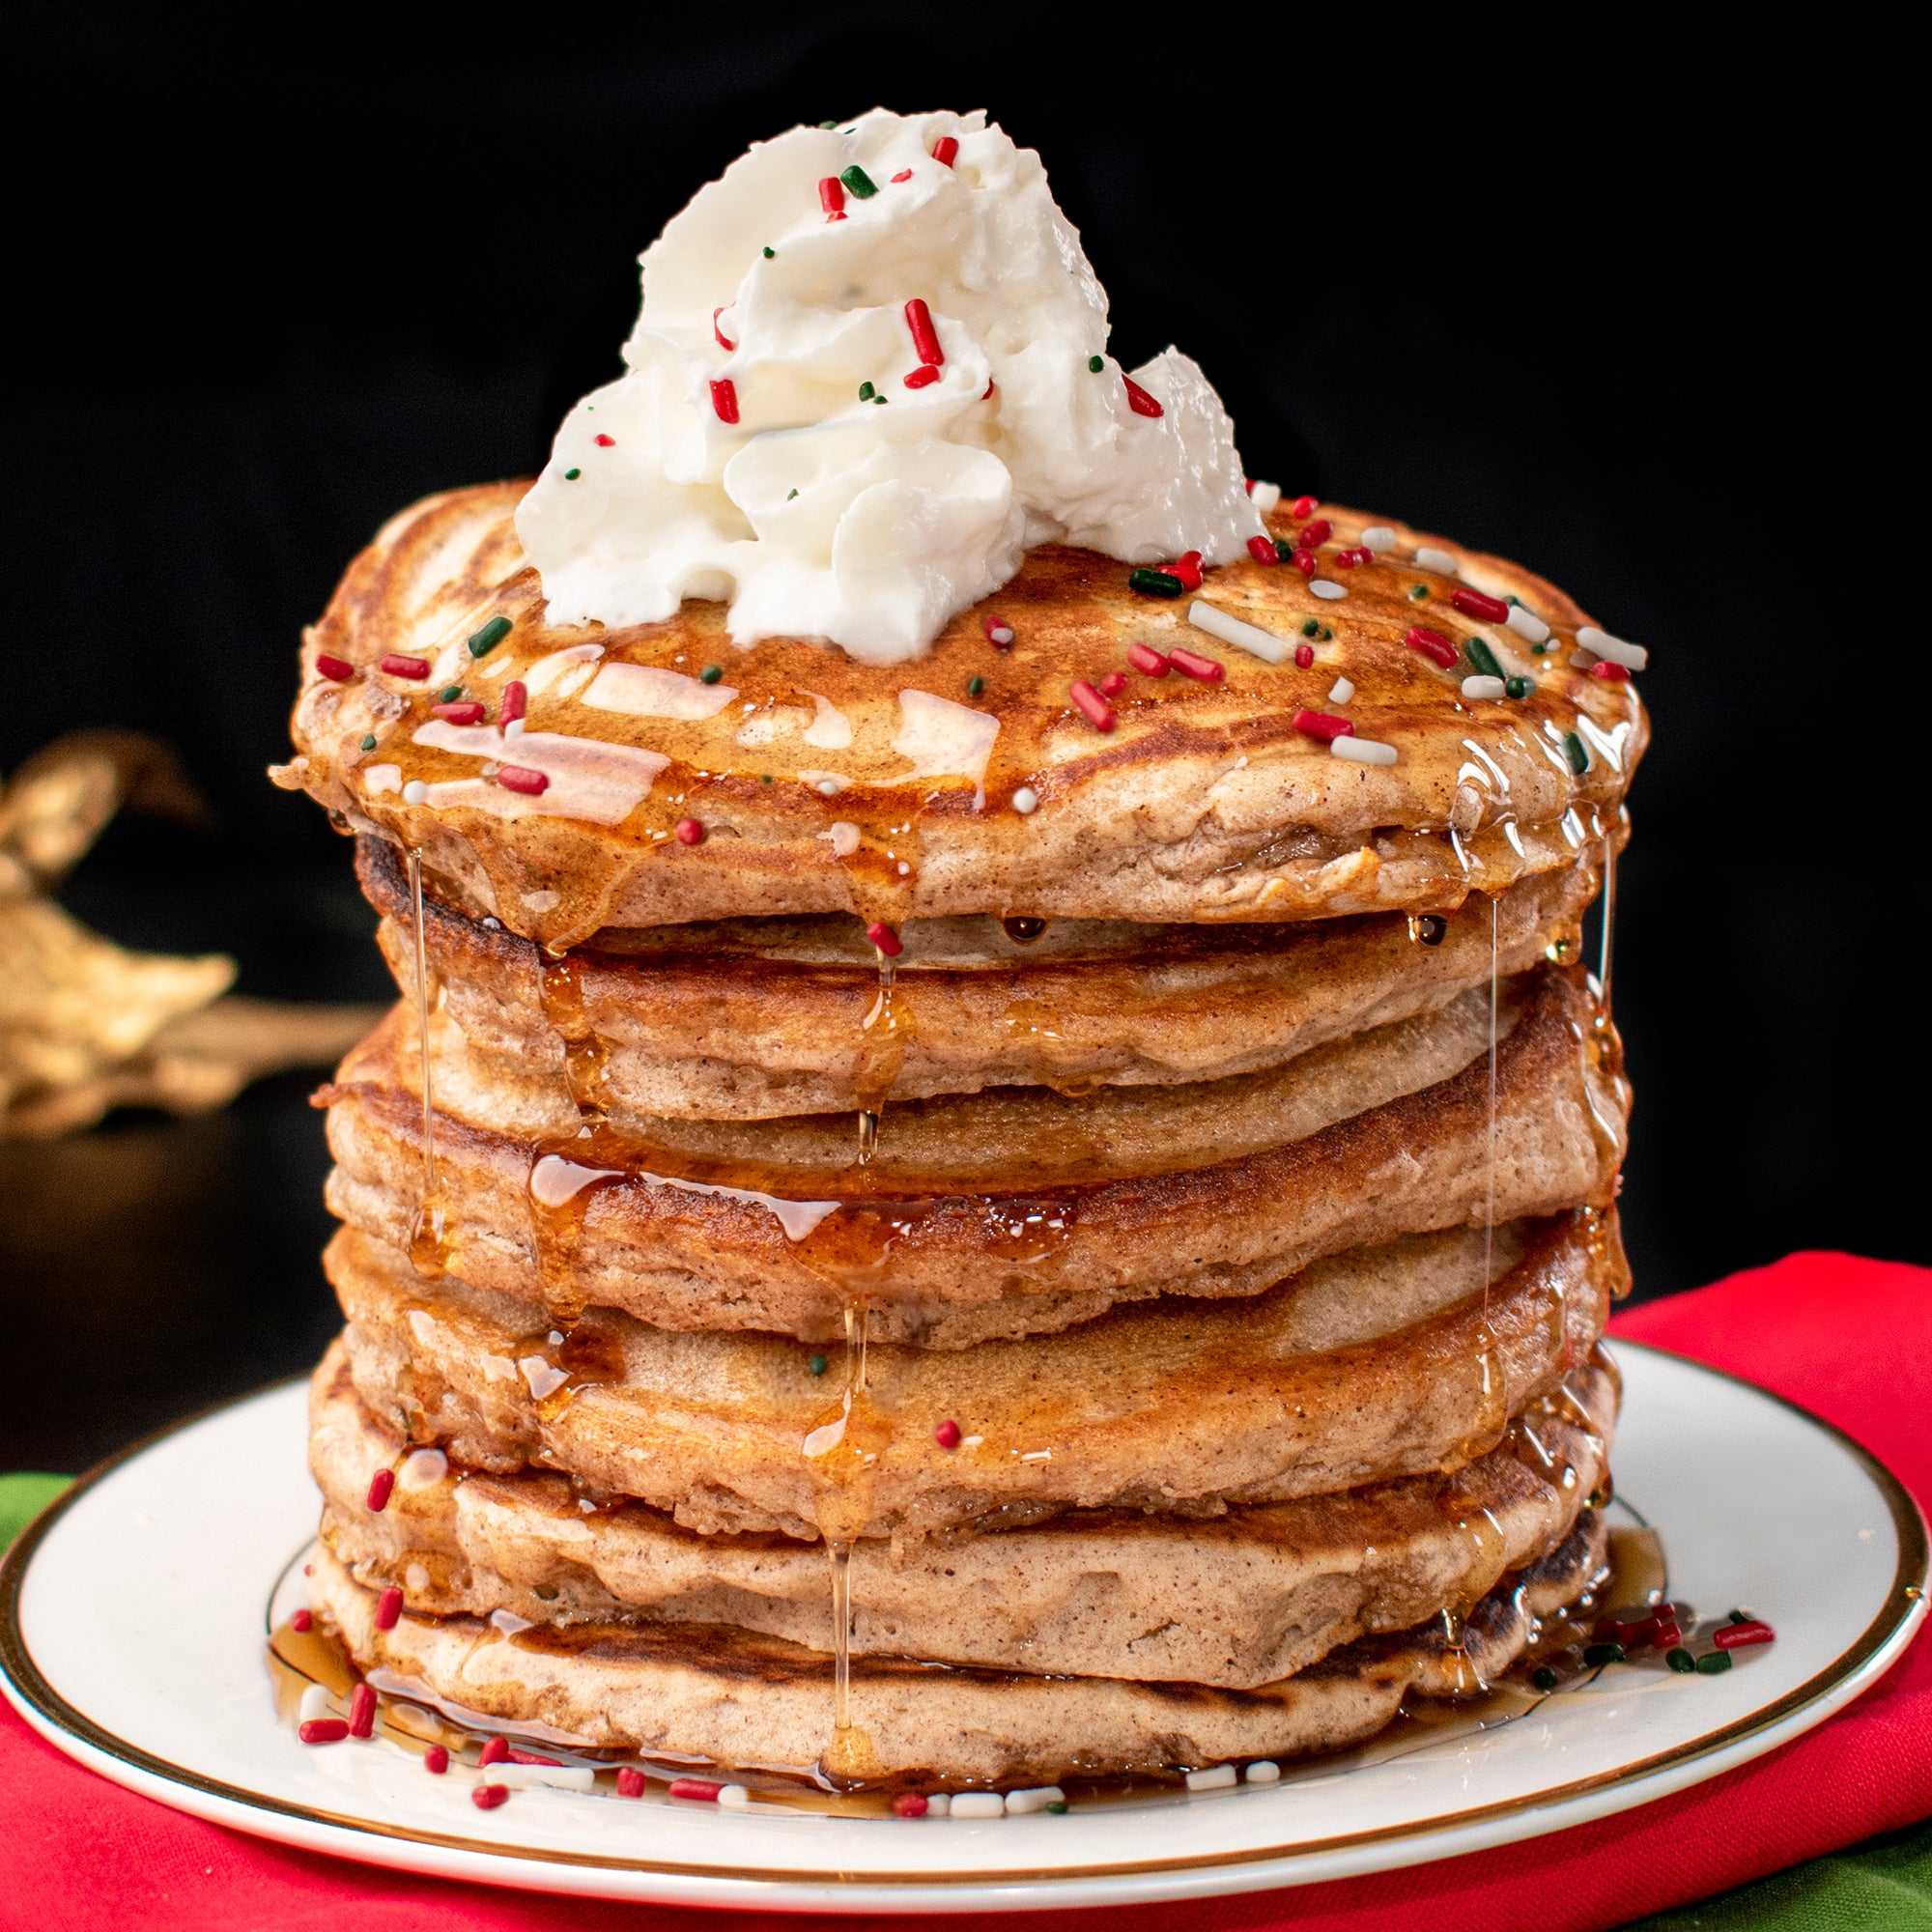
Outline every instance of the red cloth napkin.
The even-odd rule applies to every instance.
[[[1166,1906],[951,1918],[940,1922],[953,1932],[1251,1932],[1285,1926],[1370,1932],[1490,1932],[1500,1926],[1588,1932],[1694,1900],[1932,1813],[1932,1631],[1876,1688],[1817,1730],[1748,1765],[1668,1799],[1593,1824],[1486,1852],[1364,1878]],[[209,1826],[127,1792],[62,1756],[0,1705],[1,1923],[86,1932],[132,1927],[294,1932],[554,1931],[648,1925],[660,1932],[819,1932],[833,1920],[810,1915],[715,1912],[618,1905],[411,1877],[287,1849]],[[1804,1254],[1621,1316],[1614,1331],[1737,1372],[1810,1407],[1855,1436],[1889,1464],[1926,1507],[1932,1494],[1932,1271],[1833,1254]],[[895,1919],[854,1912],[836,1923],[882,1927]]]

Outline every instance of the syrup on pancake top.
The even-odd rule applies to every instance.
[[[1229,419],[1199,369],[1173,350],[1130,374],[1106,355],[1106,301],[1033,156],[976,116],[870,114],[847,128],[800,128],[753,150],[697,196],[644,256],[644,304],[622,376],[571,412],[541,478],[437,497],[394,519],[352,570],[306,644],[295,762],[278,773],[359,828],[415,849],[463,908],[556,946],[603,927],[753,915],[856,912],[870,922],[968,913],[1212,922],[1439,910],[1558,867],[1613,830],[1648,728],[1628,676],[1644,653],[1592,627],[1560,591],[1511,564],[1243,479]]]

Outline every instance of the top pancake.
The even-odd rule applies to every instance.
[[[785,639],[733,647],[720,603],[691,599],[664,624],[554,628],[510,523],[523,482],[435,497],[395,518],[353,566],[303,650],[304,687],[293,719],[298,757],[278,772],[358,830],[419,848],[461,908],[547,945],[572,945],[603,927],[842,912],[890,921],[979,914],[1160,922],[1283,921],[1378,911],[1438,911],[1562,865],[1614,825],[1649,727],[1632,687],[1596,680],[1570,663],[1581,611],[1551,585],[1514,565],[1395,526],[1397,547],[1353,569],[1337,561],[1370,519],[1329,505],[1316,578],[1248,560],[1208,573],[1200,599],[1314,653],[1310,668],[1266,663],[1188,624],[1189,595],[1168,603],[1132,592],[1125,564],[1065,547],[1040,547],[994,599],[951,620],[925,657],[895,667],[864,666],[834,646]],[[1521,701],[1463,698],[1466,658],[1445,671],[1403,641],[1418,622],[1459,645],[1475,636],[1533,687]],[[1547,653],[1452,608],[1458,584],[1518,600],[1553,627]],[[1293,728],[1300,708],[1347,714],[1360,735],[1397,748],[1393,766],[1351,764]],[[1130,671],[1124,653],[1133,641],[1193,650],[1226,667],[1219,683]],[[1111,733],[1087,722],[1068,687],[1125,671]],[[529,687],[526,734],[505,745],[494,727],[501,690],[514,679]],[[428,715],[450,685],[488,706],[488,723],[465,727]],[[534,797],[493,781],[499,758],[547,771],[549,789]],[[465,643],[495,616],[512,628],[480,661]],[[427,679],[404,679],[379,668],[389,654],[429,661]],[[1418,542],[1457,558],[1454,578],[1415,563]],[[357,668],[348,683],[319,674],[324,654]],[[987,640],[993,616],[1015,633],[1009,650]],[[696,845],[673,836],[685,818],[705,828]],[[1574,732],[1588,765],[1579,776],[1565,746]],[[416,779],[431,788],[420,805],[402,798]],[[1327,696],[1342,676],[1356,688],[1348,701]]]

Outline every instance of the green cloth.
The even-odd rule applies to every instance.
[[[1729,1893],[1639,1921],[1625,1932],[1923,1932],[1932,1926],[1932,1821],[1790,1868]]]
[[[0,1551],[4,1551],[41,1510],[69,1487],[73,1479],[66,1476],[30,1472],[0,1475]]]
[[[1624,1932],[1932,1932],[1932,1821],[1797,1866],[1719,1897],[1640,1921]],[[38,1473],[0,1474],[0,1550],[8,1547],[39,1511],[71,1485],[71,1477]]]

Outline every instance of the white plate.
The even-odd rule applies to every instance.
[[[264,1655],[266,1607],[313,1531],[318,1500],[305,1469],[305,1389],[286,1385],[177,1428],[87,1477],[20,1539],[0,1576],[0,1661],[14,1704],[56,1746],[113,1779],[187,1812],[267,1837],[385,1865],[514,1886],[660,1902],[854,1912],[1063,1907],[1240,1891],[1384,1869],[1550,1832],[1656,1799],[1747,1760],[1813,1726],[1867,1687],[1900,1655],[1925,1609],[1926,1527],[1897,1480],[1833,1429],[1746,1383],[1637,1346],[1618,1345],[1627,1396],[1614,1457],[1620,1489],[1662,1533],[1674,1596],[1708,1613],[1746,1604],[1776,1626],[1776,1645],[1741,1652],[1728,1674],[1674,1676],[1654,1662],[1613,1666],[1501,1727],[1351,1770],[1185,1798],[987,1820],[844,1817],[617,1801],[578,1793],[522,1789],[499,1810],[478,1812],[461,1777],[430,1778],[414,1759],[378,1745],[307,1749],[275,1719]]]

